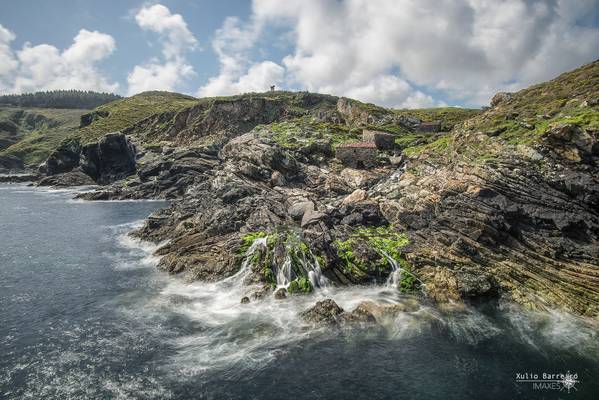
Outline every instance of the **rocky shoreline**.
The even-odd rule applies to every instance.
[[[409,147],[396,146],[359,153],[359,157],[375,154],[371,165],[349,165],[335,156],[339,143],[360,143],[362,130],[405,131],[394,136],[416,135],[420,121],[379,108],[363,106],[347,99],[307,93],[287,94],[277,97],[251,95],[199,104],[181,111],[158,114],[91,143],[79,139],[68,141],[51,154],[41,171],[40,185],[102,185],[95,191],[79,195],[85,200],[100,200],[157,198],[174,200],[170,207],[152,214],[134,236],[157,243],[166,242],[158,251],[161,270],[211,282],[233,276],[246,267],[245,283],[256,288],[244,301],[255,301],[284,287],[287,295],[307,295],[325,281],[335,285],[384,283],[392,280],[396,290],[442,302],[514,301],[534,309],[559,308],[595,319],[599,314],[599,115],[595,89],[577,85],[566,94],[549,90],[556,85],[566,86],[586,73],[599,86],[597,62],[548,83],[518,93],[496,95],[489,110],[455,125],[451,132],[420,135]],[[304,314],[308,321],[375,321],[374,305],[346,312],[327,302]],[[529,107],[532,94],[538,108]],[[353,146],[369,149],[375,144]]]

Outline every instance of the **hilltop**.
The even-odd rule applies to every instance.
[[[98,190],[81,196],[87,199],[173,198],[172,206],[151,216],[136,235],[156,242],[169,241],[158,250],[161,268],[172,273],[186,273],[190,279],[216,280],[239,272],[247,249],[260,238],[264,242],[249,262],[247,301],[258,301],[284,279],[290,293],[309,293],[319,285],[316,275],[336,284],[364,284],[383,281],[395,276],[398,290],[440,302],[481,301],[515,301],[536,309],[559,308],[594,317],[599,314],[599,193],[598,172],[599,61],[516,93],[498,93],[485,111],[450,108],[418,110],[391,110],[345,98],[305,92],[272,92],[203,99],[161,92],[147,93],[103,105],[82,117],[80,129],[68,138],[52,153],[44,165],[42,184],[102,184]]]

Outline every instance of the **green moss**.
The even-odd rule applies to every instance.
[[[396,261],[402,259],[402,250],[409,242],[406,235],[397,231],[393,226],[387,226],[383,227],[359,227],[349,236],[347,240],[338,240],[334,242],[338,256],[342,262],[342,269],[345,274],[348,274],[358,280],[363,280],[367,275],[388,273],[392,266],[389,260],[384,254],[386,254]],[[363,259],[355,254],[355,249],[364,244],[374,250],[380,256],[373,260]]]
[[[259,231],[255,232],[251,232],[241,237],[242,244],[241,245],[238,250],[238,254],[243,255],[245,255],[256,239],[263,238],[267,236],[267,233],[263,231]]]
[[[473,109],[454,107],[439,107],[437,108],[413,109],[402,109],[394,110],[395,113],[406,117],[414,117],[424,122],[441,121],[441,131],[449,131],[459,124],[482,113],[482,109]]]
[[[313,287],[309,279],[303,276],[300,277],[295,279],[296,280],[291,281],[287,289],[288,293],[292,294],[297,293],[305,294],[313,292]]]

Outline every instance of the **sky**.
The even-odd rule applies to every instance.
[[[545,80],[599,58],[599,0],[234,0],[220,1],[198,0],[163,0],[159,2],[128,0],[88,0],[18,1],[0,0],[0,93],[15,93],[60,89],[77,89],[113,92],[126,96],[149,90],[169,90],[200,97],[266,91],[272,85],[285,90],[306,90],[349,97],[390,107],[411,108],[442,106],[479,106],[488,104],[493,94],[499,91],[514,91]]]

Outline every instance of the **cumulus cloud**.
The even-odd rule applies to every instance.
[[[0,90],[14,93],[42,90],[67,89],[85,89],[111,92],[117,90],[119,84],[110,82],[98,69],[96,64],[110,55],[116,48],[114,39],[109,35],[95,31],[81,29],[70,47],[62,51],[52,45],[44,44],[33,46],[29,43],[25,44],[21,50],[13,51],[9,44],[15,39],[15,34],[0,25]]]
[[[253,0],[252,14],[245,24],[238,21],[225,23],[220,33],[230,39],[225,57],[218,52],[222,67],[219,75],[200,91],[240,90],[236,85],[253,65],[245,56],[258,37],[270,27],[286,29],[291,35],[290,52],[280,62],[287,84],[298,88],[349,96],[390,106],[415,107],[439,104],[429,94],[441,95],[451,101],[475,105],[486,104],[493,93],[500,90],[514,90],[549,78],[593,59],[599,46],[599,28],[587,17],[596,11],[596,0],[586,0],[574,2],[564,0],[505,0],[500,2],[492,0],[288,0],[284,2],[273,0]],[[236,68],[227,69],[230,61]],[[252,35],[240,35],[249,31]]]
[[[172,14],[168,8],[160,4],[142,7],[135,16],[138,26],[144,30],[158,33],[162,46],[162,61],[155,58],[141,65],[136,65],[128,76],[128,94],[133,94],[148,90],[173,90],[187,79],[195,75],[194,69],[187,61],[185,56],[187,52],[196,48],[197,40],[189,30],[186,23],[180,14]]]
[[[218,57],[220,65],[219,75],[210,79],[198,92],[198,96],[206,96],[229,95],[247,92],[261,92],[266,90],[272,85],[279,85],[284,79],[285,70],[282,66],[272,61],[252,62],[249,53],[260,33],[261,27],[254,21],[244,25],[238,18],[228,17],[222,27],[216,31],[212,44],[214,50]]]

